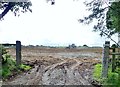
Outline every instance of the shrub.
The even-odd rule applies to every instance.
[[[19,66],[16,65],[16,61],[10,56],[12,55],[9,55],[6,49],[1,45],[0,46],[0,55],[2,55],[2,64],[3,64],[1,68],[0,66],[0,77],[1,75],[3,80],[8,78],[12,76],[13,75],[15,74],[13,73],[19,73],[23,71],[26,71],[31,69],[31,67],[26,65],[22,64]]]
[[[8,56],[4,57],[3,56],[7,54],[7,52],[5,48],[1,45],[0,46],[0,55],[2,55],[2,64],[6,63],[7,61]]]
[[[0,52],[2,55],[7,54],[7,52],[5,48],[1,45],[0,46]]]

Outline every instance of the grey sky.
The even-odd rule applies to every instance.
[[[16,40],[21,40],[22,44],[29,45],[29,44],[38,45],[55,45],[57,46],[66,45],[64,46],[74,43],[79,46],[79,45],[83,45],[86,44],[89,46],[101,46],[103,45],[105,40],[107,40],[107,39],[103,37],[103,38],[100,37],[98,32],[92,32],[93,29],[92,28],[95,22],[94,22],[88,26],[86,25],[80,24],[78,21],[79,18],[83,18],[83,16],[87,15],[90,13],[85,10],[86,9],[84,4],[83,3],[84,0],[80,0],[73,2],[73,0],[56,0],[56,1],[55,5],[51,5],[44,0],[31,0],[33,5],[32,7],[33,13],[27,12],[29,13],[21,13],[19,17],[15,17],[13,13],[9,13],[5,16],[3,21],[1,21],[0,26],[0,42],[3,43],[15,43]],[[117,42],[117,35],[114,36]]]

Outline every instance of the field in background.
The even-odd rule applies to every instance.
[[[98,57],[99,59],[102,55],[102,48],[77,48],[73,49],[59,48],[49,48],[45,47],[47,48],[37,47],[22,47],[22,59],[25,60],[31,60],[35,59],[39,60],[40,58],[45,56],[46,57],[51,56],[60,58],[58,57],[65,57],[65,58],[69,57],[73,58],[71,57],[88,57],[95,56],[96,58]],[[14,48],[7,48],[7,51],[8,49],[10,56],[11,54],[14,59],[16,56],[16,49]]]

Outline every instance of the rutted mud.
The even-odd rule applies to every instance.
[[[91,85],[92,77],[93,65],[100,62],[100,57],[101,54],[95,51],[96,52],[86,52],[89,54],[86,54],[82,52],[70,52],[66,51],[68,52],[57,52],[52,53],[48,52],[39,54],[37,54],[37,52],[33,53],[32,52],[32,56],[29,54],[23,54],[23,58],[29,56],[29,59],[23,59],[24,63],[34,64],[34,68],[27,72],[17,76],[8,81],[3,82],[3,84],[16,85],[20,84],[25,85]],[[67,55],[70,54],[72,55]],[[33,56],[34,54],[34,58]],[[39,50],[38,52],[39,53]],[[83,56],[80,56],[81,55]]]

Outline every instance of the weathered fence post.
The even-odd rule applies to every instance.
[[[116,64],[115,55],[116,54],[112,54],[112,72],[114,72],[116,67],[115,62]],[[113,53],[115,53],[115,47],[113,47],[112,50]]]
[[[102,66],[102,77],[107,78],[108,74],[108,66],[109,54],[110,41],[105,41],[104,50],[103,48],[103,53]]]
[[[19,65],[21,64],[21,42],[20,41],[16,41],[16,64]]]
[[[0,46],[0,73],[2,73],[2,69],[1,71],[2,67],[2,45],[0,43],[1,48]],[[0,82],[2,79],[2,75],[0,75]],[[0,83],[1,85],[1,81]]]

